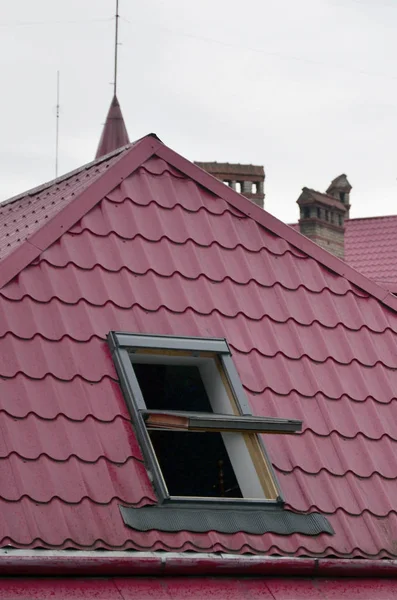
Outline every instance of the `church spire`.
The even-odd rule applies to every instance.
[[[116,0],[115,27],[114,67],[114,78],[113,89],[114,95],[108,113],[96,154],[96,159],[130,143],[129,138],[121,110],[117,97],[117,79],[118,57],[118,33],[119,11],[119,0]]]
[[[116,95],[114,95],[109,109],[96,154],[96,158],[103,156],[117,149],[130,143],[128,133],[124,121],[119,102]]]

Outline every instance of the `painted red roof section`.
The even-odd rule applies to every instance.
[[[120,150],[110,155],[101,158],[83,167],[4,202],[0,206],[0,259],[2,259],[18,247],[29,237],[38,230],[82,192],[109,169],[120,158]]]
[[[392,308],[397,300],[338,260],[150,137],[121,152],[119,161],[1,263],[0,320],[2,396],[0,414],[0,537],[2,546],[60,548],[249,552],[289,555],[387,557],[397,556],[397,516],[394,497],[397,475],[397,435],[393,426],[397,416],[397,312]],[[301,511],[319,510],[328,517],[336,533],[317,537],[179,532],[175,534],[152,531],[144,534],[125,527],[118,504],[140,506],[155,501],[105,338],[109,330],[181,335],[226,337],[254,413],[260,415],[303,419],[304,431],[296,437],[266,436],[265,441],[289,508]],[[19,274],[16,268],[32,260]]]
[[[118,99],[115,94],[112,100],[103,129],[95,158],[99,158],[129,144],[130,142],[128,134],[120,106]]]
[[[34,580],[25,578],[11,579],[3,579],[0,591],[0,600],[12,598],[16,600],[37,597],[43,600],[73,600],[77,598],[103,600],[174,600],[209,600],[215,597],[219,600],[239,600],[246,598],[252,600],[333,600],[346,597],[362,600],[373,598],[380,600],[389,600],[395,597],[395,579],[354,579],[344,578],[340,579],[258,578],[246,578],[174,577],[158,578],[140,577],[126,578],[120,577],[112,579],[42,579]]]
[[[397,294],[397,215],[390,216],[354,219],[345,221],[345,259],[353,267],[391,291]]]

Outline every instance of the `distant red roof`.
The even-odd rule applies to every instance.
[[[128,134],[118,99],[114,95],[109,109],[96,154],[96,158],[104,156],[130,143]]]
[[[361,218],[345,220],[344,250],[346,263],[391,292],[397,295],[397,215],[392,216]],[[299,223],[288,225],[295,230],[299,232]]]
[[[397,294],[397,215],[392,216],[352,219],[345,221],[345,259],[350,265],[392,292]]]
[[[0,261],[0,373],[2,384],[0,455],[0,545],[21,548],[117,549],[251,553],[323,557],[396,557],[397,512],[394,500],[397,476],[397,437],[394,425],[397,417],[397,299],[275,218],[163,145],[151,135],[120,152],[85,188],[65,196],[62,207]],[[320,511],[327,516],[336,533],[317,537],[207,533],[139,532],[124,526],[118,504],[142,506],[155,500],[105,338],[110,329],[150,333],[226,337],[253,411],[259,415],[303,419],[304,432],[296,437],[266,436],[266,444],[289,509],[300,511]],[[13,240],[24,217],[6,222]],[[28,214],[30,196],[23,196],[20,214]],[[59,182],[46,187],[46,199],[56,192]]]

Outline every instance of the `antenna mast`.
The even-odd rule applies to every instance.
[[[114,96],[116,96],[117,88],[117,78],[118,56],[118,35],[119,13],[119,0],[116,0],[116,4],[115,27],[115,44],[114,67]]]
[[[57,93],[56,116],[56,130],[55,165],[55,179],[58,175],[58,164],[59,142],[59,126],[60,92],[60,73],[58,69],[57,74]]]

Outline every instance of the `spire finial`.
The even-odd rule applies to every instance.
[[[59,127],[60,105],[60,72],[58,69],[57,74],[57,92],[56,115],[56,128],[55,151],[55,179],[58,175],[58,169],[59,147]]]
[[[114,64],[114,96],[116,96],[117,88],[117,78],[118,56],[118,33],[119,11],[119,0],[116,0],[116,4],[115,25],[115,41]]]

